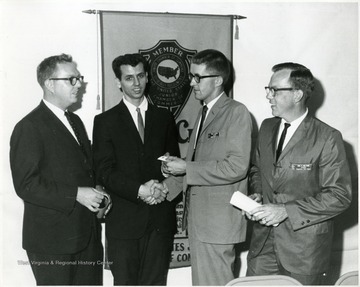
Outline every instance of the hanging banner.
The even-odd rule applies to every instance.
[[[140,53],[146,58],[149,64],[149,80],[147,90],[147,99],[153,104],[161,108],[168,109],[174,115],[179,133],[179,142],[181,157],[185,157],[188,143],[200,106],[199,101],[194,98],[188,77],[191,57],[199,51],[207,49],[215,49],[224,53],[232,62],[232,44],[233,16],[159,13],[123,12],[111,11],[99,11],[100,15],[102,82],[102,97],[103,111],[108,110],[120,102],[121,96],[118,88],[115,83],[115,77],[111,65],[114,58],[127,53]],[[187,237],[181,230],[181,223],[183,208],[181,202],[177,205],[178,227],[178,232],[175,237],[172,257],[170,267],[172,268],[190,266],[190,255]]]

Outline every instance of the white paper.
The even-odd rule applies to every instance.
[[[239,191],[235,191],[231,198],[230,203],[235,206],[241,209],[246,212],[249,212],[257,207],[261,206],[261,204],[255,201]],[[273,225],[275,227],[279,225],[279,223],[277,223]],[[258,214],[260,213],[256,213],[255,215]]]
[[[246,212],[249,212],[255,208],[261,206],[261,204],[255,201],[239,191],[235,191],[231,198],[230,203],[235,206]]]

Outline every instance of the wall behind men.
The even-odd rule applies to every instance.
[[[245,104],[253,115],[256,130],[264,119],[271,116],[271,109],[265,97],[264,86],[268,85],[272,65],[285,61],[299,62],[311,69],[317,80],[316,91],[309,110],[319,118],[342,132],[347,150],[353,178],[354,203],[352,207],[344,214],[337,219],[337,229],[333,255],[333,265],[340,265],[336,272],[341,273],[357,269],[358,229],[357,206],[358,110],[358,2],[347,3],[337,2],[328,3],[314,2],[303,3],[287,2],[276,2],[248,3],[237,0],[229,1],[186,1],[94,1],[34,1],[0,1],[0,59],[1,119],[0,123],[1,149],[0,157],[1,193],[1,221],[2,231],[0,261],[1,265],[0,286],[27,286],[35,283],[24,251],[21,246],[23,203],[16,195],[12,183],[8,159],[10,135],[15,124],[38,104],[42,97],[42,91],[36,80],[36,67],[45,57],[61,53],[68,53],[72,55],[87,83],[86,92],[82,100],[81,108],[75,112],[84,120],[90,139],[92,135],[93,117],[101,111],[96,109],[97,101],[97,53],[96,16],[82,13],[83,10],[93,9],[104,10],[214,14],[234,14],[244,16],[248,19],[238,20],[239,32],[239,40],[234,40],[234,65],[236,76],[234,87],[234,98]],[[168,285],[190,285],[190,268],[170,270]],[[246,250],[241,255],[240,275],[244,275],[246,268]],[[111,276],[107,270],[105,274],[105,285],[111,285]],[[126,40],[126,35],[115,35],[122,37]]]

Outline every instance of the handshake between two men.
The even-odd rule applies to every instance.
[[[158,204],[165,200],[169,191],[164,181],[161,183],[157,180],[150,180],[140,186],[138,194],[139,198],[149,205]],[[184,175],[186,168],[186,162],[183,160],[176,157],[170,156],[168,152],[166,154],[158,158],[161,162],[162,160],[161,170],[164,176],[166,177],[170,175]]]
[[[150,180],[140,186],[138,194],[138,197],[146,203],[150,205],[152,205],[160,203],[165,200],[166,197],[168,192],[168,189],[165,183],[161,183],[157,180]]]

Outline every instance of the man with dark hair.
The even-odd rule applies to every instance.
[[[120,103],[111,109],[95,117],[93,137],[94,159],[96,168],[97,182],[108,190],[113,200],[113,208],[106,219],[106,235],[108,242],[108,255],[115,285],[166,285],[167,275],[171,254],[174,234],[176,230],[175,203],[164,201],[168,189],[160,182],[165,178],[160,170],[161,164],[157,158],[167,152],[179,155],[175,122],[170,112],[156,107],[150,104],[144,94],[148,78],[146,67],[146,60],[139,54],[125,54],[114,59],[112,65],[116,78],[117,85],[122,93],[123,97]]]
[[[90,143],[82,122],[76,114],[69,112],[68,108],[78,100],[77,96],[83,80],[70,55],[61,54],[44,59],[37,68],[37,79],[43,90],[43,99],[38,107],[21,120],[15,127],[11,137],[10,146],[10,161],[14,185],[17,194],[24,200],[23,247],[27,252],[37,285],[102,285],[102,272],[103,250],[101,242],[101,228],[95,214],[99,211],[100,204],[104,197],[104,192],[95,190],[95,182],[92,167],[92,160]]]
[[[266,90],[266,98],[269,100],[274,118],[265,119],[260,128],[257,145],[249,175],[251,191],[250,197],[264,204],[246,215],[255,221],[248,258],[247,276],[280,274],[293,277],[304,285],[315,285],[326,284],[326,273],[329,267],[333,234],[333,218],[345,210],[351,204],[351,179],[341,133],[328,125],[309,115],[306,103],[314,88],[314,79],[311,71],[302,65],[294,63],[283,63],[273,67],[273,74]]]
[[[244,105],[232,99],[228,98],[224,91],[224,86],[230,77],[230,64],[227,58],[221,52],[209,49],[200,52],[192,57],[189,77],[195,94],[195,98],[201,102],[203,107],[200,111],[192,133],[190,139],[186,160],[170,156],[163,167],[163,171],[178,176],[185,175],[181,177],[169,177],[166,182],[171,194],[175,191],[185,190],[183,228],[188,227],[193,285],[224,285],[234,278],[235,244],[244,241],[246,236],[246,219],[242,216],[241,212],[230,204],[231,195],[238,190],[247,195],[247,175],[250,158],[251,142],[251,130],[252,126],[249,112]],[[182,184],[177,186],[180,178]]]

